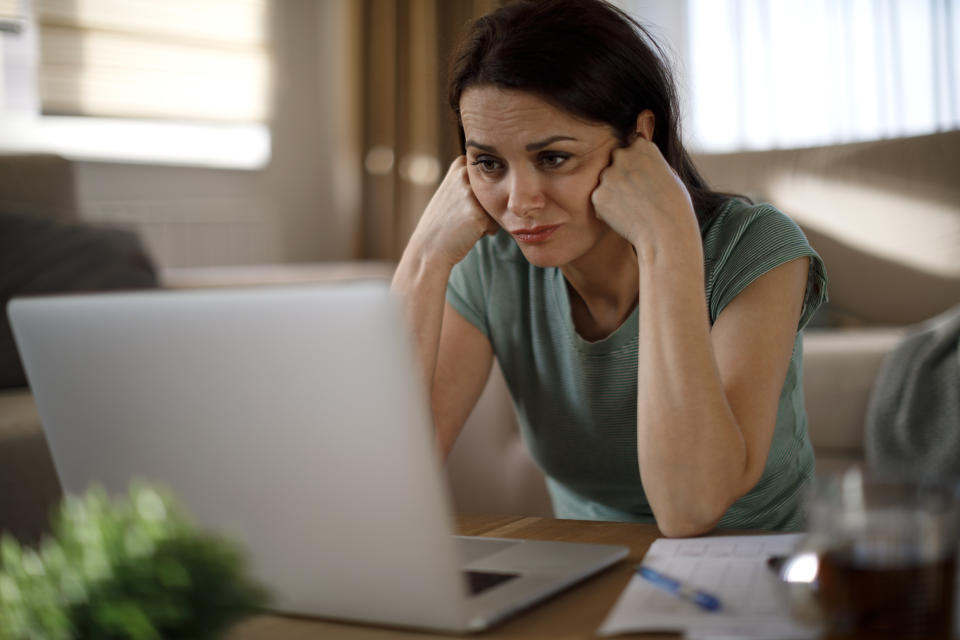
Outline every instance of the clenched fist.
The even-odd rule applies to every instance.
[[[442,261],[451,267],[461,261],[483,235],[494,235],[500,227],[485,211],[476,198],[469,183],[465,156],[459,156],[451,165],[446,175],[431,199],[419,221],[409,244],[430,259]]]

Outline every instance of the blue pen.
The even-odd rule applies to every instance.
[[[710,611],[718,611],[721,607],[719,600],[714,596],[701,590],[685,585],[677,580],[663,574],[656,570],[644,565],[637,565],[636,570],[637,574],[659,588],[695,604],[705,610]]]

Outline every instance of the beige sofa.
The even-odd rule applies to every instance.
[[[925,207],[935,209],[939,235],[951,224],[960,251],[960,192],[953,173],[960,164],[960,131],[934,136],[851,146],[698,158],[705,174],[719,186],[777,204],[801,223],[828,265],[831,301],[805,335],[804,385],[812,439],[821,472],[863,462],[863,426],[869,393],[881,362],[910,326],[960,301],[960,272],[934,268],[929,264],[905,264],[873,248],[860,237],[856,242],[841,239],[803,206],[825,211],[828,217],[843,218],[857,202],[849,193],[837,195],[844,183],[870,207],[882,202],[871,189],[890,192],[891,175],[901,169],[910,178],[892,199],[909,205],[886,213],[909,220]],[[511,403],[498,370],[494,370],[489,384],[448,460],[448,473],[454,505],[460,511],[550,515],[551,511],[542,476],[525,452],[515,424]],[[44,530],[47,511],[60,492],[32,398],[27,390],[0,391],[0,528],[30,539]],[[161,273],[161,284],[171,287],[226,286],[390,277],[390,264],[354,263],[170,270]],[[877,178],[875,167],[881,157],[890,162],[889,173]],[[863,236],[885,230],[883,225],[863,225]],[[831,209],[840,198],[845,206]],[[923,188],[915,187],[912,180],[923,182]],[[909,249],[923,253],[924,246]]]

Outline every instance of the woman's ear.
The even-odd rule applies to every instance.
[[[655,127],[655,116],[650,109],[645,109],[638,115],[635,130],[635,137],[641,137],[649,141],[652,141]]]

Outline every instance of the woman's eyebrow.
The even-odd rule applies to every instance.
[[[465,147],[474,147],[482,151],[490,153],[496,153],[496,149],[491,146],[482,144],[469,139],[465,141]]]
[[[542,149],[557,141],[578,141],[573,137],[561,135],[555,135],[543,140],[530,143],[525,146],[525,151],[537,151]],[[469,139],[465,141],[465,147],[474,147],[482,151],[490,153],[497,153],[495,147],[482,144]]]
[[[526,151],[536,151],[544,148],[557,141],[576,141],[577,139],[573,137],[560,135],[555,135],[541,141],[530,143],[525,146]]]

